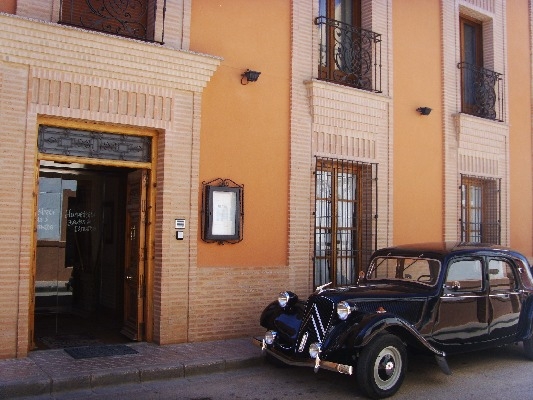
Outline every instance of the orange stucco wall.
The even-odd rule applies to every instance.
[[[244,186],[244,240],[238,244],[228,245],[206,244],[199,239],[198,266],[249,265],[253,266],[286,265],[288,236],[287,231],[289,128],[290,19],[290,2],[283,0],[194,0],[192,4],[191,39],[190,50],[222,57],[223,61],[204,91],[202,101],[200,171],[200,181],[210,181],[217,178],[228,178]],[[247,68],[262,72],[257,82],[241,85],[241,75]]]
[[[3,0],[1,1],[0,2],[0,12],[10,13],[13,14],[16,12],[16,0]]]
[[[410,0],[408,8],[393,1],[393,57],[394,61],[393,78],[394,132],[393,189],[394,225],[393,240],[395,244],[422,241],[442,240],[443,234],[443,154],[441,125],[442,121],[441,102],[441,51],[439,2],[423,0]],[[422,116],[415,110],[423,105],[432,108],[430,116]]]
[[[509,84],[509,115],[510,133],[509,137],[510,153],[510,214],[511,226],[510,245],[528,255],[533,255],[532,212],[533,202],[531,185],[533,181],[532,175],[531,108],[531,76],[530,63],[526,62],[520,63],[508,62],[509,70],[507,76]],[[507,2],[508,52],[508,60],[516,60],[522,58],[526,61],[530,57],[523,57],[530,54],[530,34],[527,28],[529,12],[527,0],[514,0]]]

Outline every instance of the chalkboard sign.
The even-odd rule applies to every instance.
[[[72,232],[76,233],[89,232],[96,230],[95,226],[93,225],[95,221],[96,213],[90,210],[80,210],[68,209],[66,213],[67,219],[67,229]]]
[[[37,219],[37,236],[38,240],[50,240],[59,241],[61,233],[60,231],[61,221],[61,196],[62,198],[61,182],[61,178],[47,178],[41,177],[39,180],[39,191]]]
[[[61,193],[41,193],[39,196],[39,200],[37,220],[37,234],[38,240],[51,240],[58,241],[60,240],[61,212]]]

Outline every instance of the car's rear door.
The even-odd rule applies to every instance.
[[[494,257],[488,259],[489,293],[489,336],[491,340],[498,340],[516,336],[521,307],[520,293],[518,287],[517,272],[516,267],[512,260],[502,257]]]
[[[435,321],[432,333],[432,339],[444,349],[448,348],[451,352],[453,347],[482,342],[488,340],[488,306],[487,285],[484,279],[484,259],[480,257],[464,257],[450,260],[446,273],[446,277],[441,296],[436,307]]]

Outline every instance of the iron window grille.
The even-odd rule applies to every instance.
[[[502,74],[489,70],[485,68],[464,62],[459,62],[458,67],[461,71],[462,95],[462,106],[461,111],[464,113],[477,116],[483,118],[495,120],[502,122],[505,120],[503,99],[504,91]]]
[[[314,252],[314,285],[318,286],[330,282],[334,285],[347,285],[356,283],[359,272],[365,268],[373,251],[377,249],[377,164],[372,164],[327,158],[317,158],[315,171]]]
[[[137,39],[150,42],[154,42],[155,33],[154,28],[157,8],[156,0],[60,0],[60,10],[59,23],[61,24],[79,27],[90,30],[98,31],[115,35]],[[163,0],[162,25],[161,44],[163,43],[164,37],[164,27],[166,8],[166,0]]]
[[[461,237],[461,241],[466,242],[501,244],[501,179],[484,178],[462,175],[460,188],[461,192],[461,216],[460,221]]]
[[[318,79],[328,81],[378,93],[382,93],[381,84],[381,35],[374,32],[322,16],[315,18],[315,23],[320,29],[320,47]]]

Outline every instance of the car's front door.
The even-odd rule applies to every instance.
[[[520,294],[517,284],[517,272],[514,263],[510,260],[503,258],[490,258],[488,262],[489,282],[490,286],[489,293],[489,336],[491,340],[503,339],[507,337],[516,335],[521,308]]]
[[[484,280],[483,258],[458,258],[449,262],[445,281],[441,297],[438,303],[432,337],[440,346],[451,347],[474,343],[478,343],[488,339],[488,306],[487,289]]]

